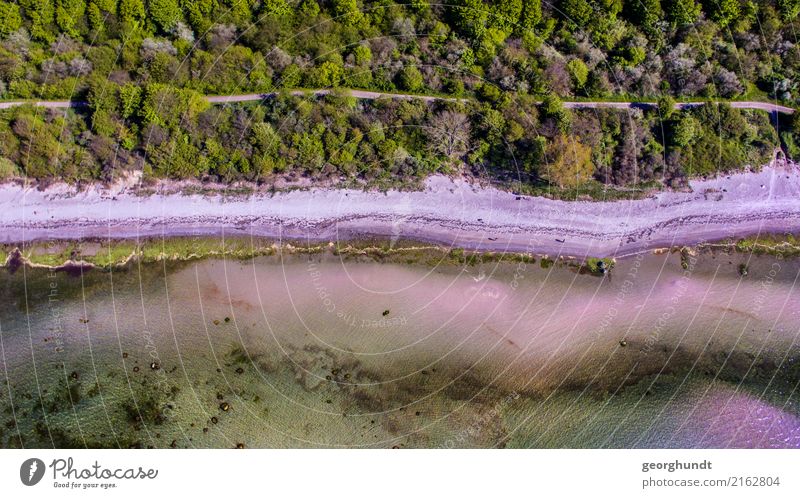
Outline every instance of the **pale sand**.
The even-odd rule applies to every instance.
[[[624,256],[655,248],[775,232],[795,232],[800,230],[800,171],[795,164],[766,166],[759,172],[750,172],[691,182],[691,192],[663,192],[643,200],[604,202],[562,201],[523,196],[519,201],[514,194],[441,176],[429,177],[422,192],[381,192],[337,189],[312,189],[234,197],[218,195],[183,195],[179,193],[136,195],[133,187],[121,183],[112,188],[93,186],[80,192],[67,185],[56,185],[43,191],[12,184],[0,185],[0,242],[17,243],[43,239],[124,238],[189,235],[263,236],[297,240],[330,241],[367,236],[412,239],[473,249],[509,251],[571,256]]]

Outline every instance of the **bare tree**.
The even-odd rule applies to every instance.
[[[451,111],[443,111],[432,116],[429,121],[429,125],[426,131],[430,141],[429,146],[435,152],[454,159],[462,155],[469,149],[470,137],[470,122],[468,117],[462,113]]]

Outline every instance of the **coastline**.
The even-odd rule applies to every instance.
[[[384,239],[392,247],[400,240],[413,240],[440,246],[483,252],[519,253],[583,259],[623,257],[654,249],[697,245],[757,235],[800,232],[800,168],[794,164],[773,163],[756,172],[737,173],[706,180],[692,180],[690,192],[664,191],[645,199],[613,201],[564,201],[518,195],[490,187],[480,187],[464,180],[438,176],[428,178],[422,191],[371,191],[317,188],[236,196],[171,193],[140,196],[128,181],[109,187],[93,185],[81,191],[62,183],[43,190],[12,184],[0,185],[0,244],[19,244],[63,240],[128,240],[193,236],[229,238],[255,237],[301,245],[347,242],[367,238]]]

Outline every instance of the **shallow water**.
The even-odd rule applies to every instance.
[[[797,389],[800,381],[800,294],[796,289],[800,261],[708,253],[689,260],[685,269],[678,253],[624,258],[607,277],[589,276],[563,264],[405,265],[341,259],[332,255],[273,257],[244,261],[209,260],[193,263],[157,263],[106,273],[94,271],[74,276],[24,268],[0,275],[0,328],[3,388],[0,397],[2,447],[329,447],[800,447],[800,408]]]

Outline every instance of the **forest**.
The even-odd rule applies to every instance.
[[[0,99],[75,100],[89,106],[66,111],[23,106],[0,111],[0,179],[22,175],[41,180],[108,181],[125,171],[143,171],[146,178],[191,178],[228,182],[242,180],[266,183],[282,178],[389,187],[413,184],[433,173],[468,174],[527,189],[551,188],[561,190],[660,185],[680,189],[691,176],[717,174],[766,163],[780,144],[790,157],[800,157],[800,122],[788,116],[734,109],[720,101],[747,99],[795,104],[800,53],[795,34],[800,0],[757,1],[743,0],[562,0],[550,3],[533,0],[458,0],[448,3],[336,0],[118,0],[0,1]],[[658,110],[568,110],[562,100],[658,100]],[[458,98],[436,101],[390,99],[358,100],[347,95],[346,88]],[[202,96],[272,92],[276,95],[252,104],[210,105]],[[340,88],[328,96],[290,96],[288,89]],[[675,100],[710,102],[692,110],[672,111]]]

